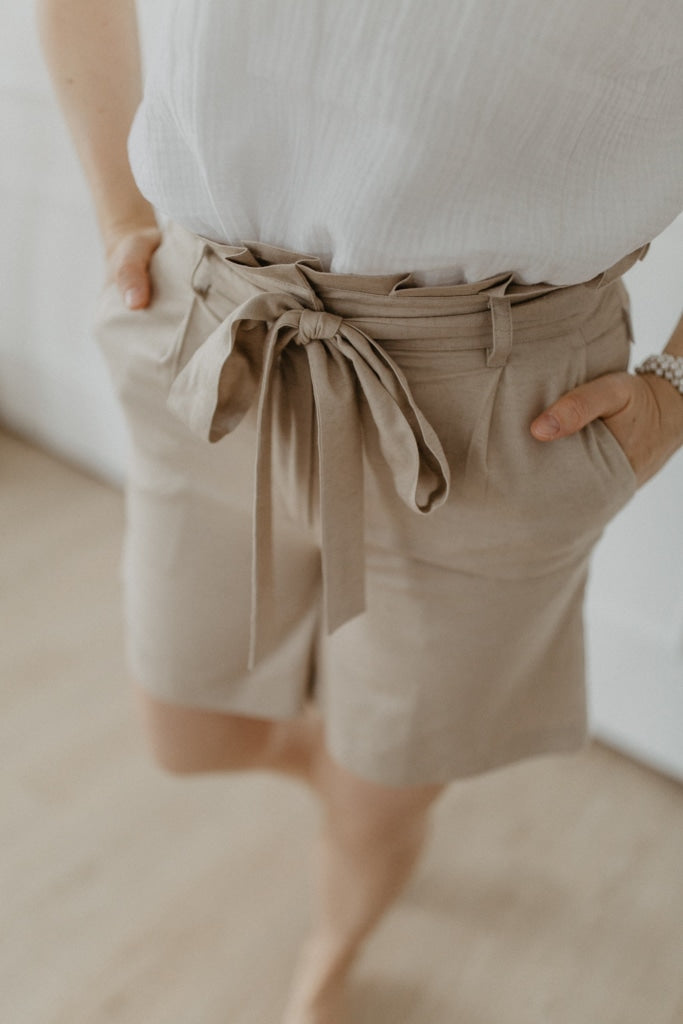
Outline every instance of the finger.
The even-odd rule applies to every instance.
[[[126,263],[119,270],[117,274],[117,283],[126,304],[131,309],[138,309],[148,306],[151,296],[151,285],[147,269],[137,264],[130,264]]]
[[[151,300],[152,287],[149,271],[150,261],[153,253],[158,246],[160,237],[156,231],[138,233],[125,238],[116,254],[117,269],[115,274],[117,285],[127,306],[132,309],[145,308]]]
[[[563,395],[532,422],[530,429],[533,435],[540,440],[550,440],[572,435],[596,418],[610,416],[621,411],[629,403],[632,392],[632,376],[624,371],[603,375],[585,383]]]

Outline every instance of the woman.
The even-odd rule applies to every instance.
[[[261,769],[286,772],[314,786],[324,812],[319,844],[316,910],[283,1017],[287,1024],[337,1022],[345,975],[362,942],[409,877],[424,845],[434,802],[449,782],[542,753],[581,750],[586,740],[582,604],[590,552],[608,521],[683,443],[683,317],[660,356],[629,374],[630,320],[621,275],[683,208],[681,93],[683,18],[679,5],[506,3],[434,4],[428,19],[421,4],[180,2],[168,8],[143,102],[134,0],[39,0],[39,21],[47,61],[93,195],[110,273],[95,327],[131,428],[125,567],[128,654],[143,719],[158,763],[172,772]],[[155,208],[168,219],[160,232]]]

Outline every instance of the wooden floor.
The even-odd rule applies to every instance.
[[[166,776],[151,763],[138,731],[123,665],[118,570],[123,513],[121,493],[8,435],[0,435],[1,627],[0,772],[0,1021],[4,1024],[277,1024],[309,908],[309,849],[319,819],[315,801],[301,783],[263,773],[182,778]],[[675,1024],[683,1022],[683,794],[681,786],[597,744],[577,756],[546,756],[450,786],[436,807],[436,830],[423,862],[405,894],[368,941],[351,977],[348,1024]]]

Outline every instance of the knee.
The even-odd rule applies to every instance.
[[[164,774],[175,776],[197,775],[212,770],[212,764],[193,743],[187,741],[173,731],[166,730],[144,719],[140,724],[141,741],[149,761]]]
[[[336,842],[350,850],[392,849],[398,852],[424,843],[430,831],[433,818],[432,807],[433,799],[416,804],[408,799],[403,806],[396,806],[395,800],[374,795],[372,799],[364,801],[357,798],[348,803],[338,804],[333,801],[326,803],[327,825]]]
[[[162,701],[138,688],[137,699],[139,718],[147,748],[154,763],[164,772],[174,776],[256,768],[262,764],[270,748],[272,732],[272,722],[175,705]]]
[[[174,737],[150,735],[148,731],[146,745],[152,762],[164,773],[175,776],[185,776],[220,772],[259,769],[266,764],[268,746],[266,742],[253,742],[246,748],[239,744],[232,745],[227,741],[224,747],[218,744],[205,747],[195,743],[190,736],[184,741]]]
[[[361,778],[351,773],[330,754],[325,747],[320,761],[319,774],[327,827],[338,842],[350,847],[401,847],[417,843],[429,832],[433,805],[447,785],[441,783],[421,786],[399,787],[381,785]]]

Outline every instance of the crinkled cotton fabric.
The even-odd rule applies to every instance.
[[[129,135],[129,159],[139,187],[163,214],[189,229],[221,243],[263,242],[318,256],[326,271],[370,274],[413,271],[430,284],[471,282],[509,271],[519,283],[571,284],[587,280],[660,233],[683,209],[683,4],[676,0],[372,0],[169,0],[160,7],[143,99]]]

